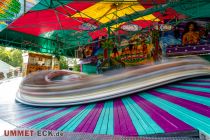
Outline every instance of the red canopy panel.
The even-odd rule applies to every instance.
[[[101,36],[107,36],[108,33],[106,28],[102,28],[104,29],[93,31],[94,32],[89,32],[89,34],[92,38],[93,40]]]
[[[23,16],[15,22],[10,25],[9,28],[10,29],[21,32],[38,36],[43,33],[50,32],[54,30],[74,30],[78,30],[78,26],[82,23],[78,21],[82,20],[80,21],[90,20],[88,19],[80,18],[76,18],[77,20],[74,19],[63,15],[61,14],[57,14],[59,18],[59,21],[55,15],[55,11],[53,10],[42,10],[44,11],[40,11],[29,13],[24,16]]]
[[[82,2],[82,5],[81,2],[72,2],[66,5],[71,7],[76,10],[72,10],[69,8],[65,7],[65,11],[62,6],[57,7],[56,10],[51,9],[36,11],[30,11],[26,14],[18,19],[7,28],[17,31],[38,36],[41,34],[55,30],[63,30],[61,29],[67,30],[71,29],[72,30],[78,30],[78,26],[82,24],[82,22],[88,21],[91,19],[81,18],[76,18],[74,19],[68,16],[66,10],[71,14],[75,14],[77,11],[81,11],[95,4],[95,2]]]

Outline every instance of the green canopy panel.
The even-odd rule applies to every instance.
[[[174,7],[174,9],[180,13],[184,13],[183,14],[188,16],[192,18],[199,18],[206,17],[210,17],[210,2],[204,1],[199,0],[201,1],[196,0],[198,1],[196,2],[193,3],[193,1],[190,5],[189,3]]]
[[[49,39],[44,38],[42,37],[38,37],[27,34],[22,33],[6,29],[7,30],[2,31],[0,35],[0,43],[2,46],[9,47],[17,48],[19,49],[33,51],[43,53],[47,53],[57,55],[62,55],[74,57],[74,49],[76,48],[69,48],[64,50],[62,47],[58,47],[61,46],[68,46],[66,45],[65,45],[61,42]]]
[[[63,4],[65,4],[63,5],[70,3],[68,2],[72,2],[72,0],[41,0],[40,3],[35,6],[31,9],[32,11],[43,10],[51,8],[55,8]]]
[[[40,37],[46,38],[58,41],[65,43],[66,46],[62,48],[64,49],[73,48],[78,48],[76,47],[81,46],[86,45],[86,44],[91,42],[92,40],[93,39],[89,36],[88,32],[84,32],[84,34],[78,36],[78,31],[72,30],[57,30],[53,31],[41,34]],[[69,36],[74,36],[74,38],[69,38]],[[68,45],[69,44],[71,45]]]

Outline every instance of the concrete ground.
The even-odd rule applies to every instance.
[[[2,107],[6,104],[14,104],[15,102],[15,95],[18,89],[20,83],[22,79],[22,77],[18,77],[16,78],[10,79],[3,81],[0,82],[0,107]],[[4,130],[11,130],[16,128],[17,127],[7,122],[0,119],[0,136],[4,135]]]

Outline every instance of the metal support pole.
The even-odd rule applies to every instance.
[[[24,0],[24,15],[26,12],[26,0]]]

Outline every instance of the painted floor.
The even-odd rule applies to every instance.
[[[201,78],[197,79],[192,79],[168,85],[129,96],[112,100],[85,105],[51,108],[32,107],[19,104],[1,104],[0,109],[0,119],[10,123],[18,127],[37,129],[58,130],[62,130],[68,132],[81,132],[99,134],[101,134],[131,136],[135,136],[151,134],[155,134],[175,132],[195,130],[196,129],[208,135],[210,134],[210,78]]]

